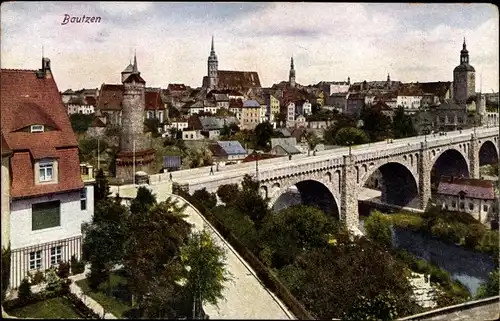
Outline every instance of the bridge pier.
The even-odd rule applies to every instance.
[[[430,158],[430,153],[427,148],[427,142],[422,142],[419,155],[418,172],[419,170],[419,186],[420,208],[423,210],[425,210],[432,196],[431,193],[431,171],[433,165]]]
[[[469,160],[470,164],[469,177],[479,179],[480,177],[480,170],[479,153],[479,149],[480,149],[478,140],[476,135],[475,134],[471,134],[470,146],[469,150]]]
[[[341,201],[340,219],[348,230],[356,232],[359,231],[359,216],[358,209],[357,186],[357,177],[355,168],[353,155],[343,155],[344,164],[342,171]]]

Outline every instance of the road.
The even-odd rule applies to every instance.
[[[218,171],[214,170],[214,174],[210,176],[210,166],[205,167],[172,172],[173,181],[183,184],[185,183],[200,184],[225,178],[234,177],[237,182],[245,174],[255,175],[257,169],[256,162],[249,162],[232,165],[220,166]],[[292,160],[287,157],[282,157],[258,161],[258,167],[259,173],[293,166],[297,166],[309,163],[313,161],[317,162],[340,158],[350,152],[347,146],[328,150],[318,151],[315,156],[305,154],[293,155]],[[443,136],[435,135],[417,136],[403,139],[393,140],[390,142],[385,141],[354,146],[351,149],[352,155],[365,154],[386,149],[395,149],[400,147],[411,146],[420,147],[420,143],[425,140],[429,143],[435,142],[443,139]],[[469,136],[474,132],[473,128],[468,130],[447,132],[446,138],[465,137]],[[493,133],[498,133],[498,127],[481,128],[481,131],[490,131]]]
[[[194,225],[194,230],[200,230],[204,228],[210,231],[216,242],[226,250],[228,269],[232,275],[232,281],[227,283],[223,294],[226,299],[219,303],[219,307],[208,305],[204,306],[204,310],[210,317],[210,319],[277,319],[281,320],[292,319],[296,319],[293,315],[279,299],[263,285],[251,268],[209,223],[205,219],[197,210],[188,203],[185,214],[188,216],[186,220]],[[131,198],[135,197],[135,189],[130,186],[120,188],[120,195],[125,198]],[[180,206],[185,202],[180,196],[164,193],[156,193],[158,201],[164,201],[168,196],[178,200]],[[113,185],[110,190],[114,194],[117,189]]]

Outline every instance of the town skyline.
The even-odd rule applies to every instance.
[[[220,70],[257,71],[264,87],[289,79],[290,56],[294,57],[297,82],[303,85],[315,84],[321,81],[358,81],[385,80],[388,74],[395,80],[404,82],[451,81],[453,77],[453,68],[458,65],[464,37],[470,54],[470,64],[476,68],[476,91],[499,92],[499,73],[498,10],[491,4],[393,4],[245,3],[42,3],[30,3],[4,3],[1,8],[2,51],[1,60],[2,68],[17,69],[38,69],[42,53],[52,61],[52,68],[60,90],[98,87],[103,83],[120,83],[120,73],[128,64],[136,50],[139,69],[148,86],[165,88],[170,83],[182,83],[194,87],[201,86],[202,79],[207,73],[207,61],[213,34]],[[62,25],[65,15],[75,16],[100,17],[100,23],[70,23]]]

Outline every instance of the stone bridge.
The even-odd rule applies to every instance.
[[[188,186],[190,193],[205,187],[209,192],[216,192],[220,185],[235,183],[240,184],[244,175],[248,174],[259,180],[262,195],[270,199],[270,206],[288,189],[295,185],[303,197],[312,201],[321,201],[329,198],[332,212],[338,213],[340,220],[350,228],[357,228],[359,223],[358,210],[358,196],[367,181],[376,170],[380,171],[384,183],[382,187],[382,200],[387,203],[404,206],[417,197],[419,201],[421,209],[425,209],[431,197],[431,172],[435,170],[437,178],[441,175],[462,175],[479,179],[479,165],[485,159],[498,162],[499,127],[486,128],[482,127],[468,130],[449,132],[444,135],[428,135],[354,146],[350,149],[345,147],[317,152],[316,156],[296,155],[291,161],[287,157],[283,157],[222,167],[211,176],[209,167],[172,172],[172,181]],[[150,175],[151,184],[169,180],[168,174]]]

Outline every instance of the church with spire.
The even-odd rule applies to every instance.
[[[262,89],[258,73],[255,71],[240,71],[218,70],[218,58],[215,51],[214,38],[212,35],[210,55],[209,55],[207,63],[207,76],[204,76],[202,82],[202,87],[208,91],[213,90],[233,90],[240,91],[243,93],[250,91],[258,92]]]

